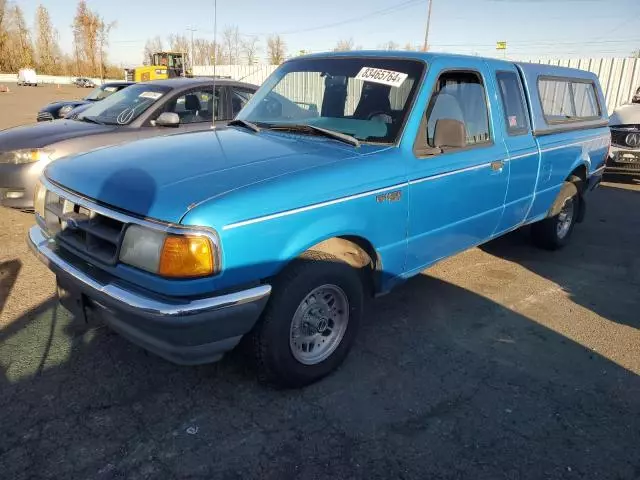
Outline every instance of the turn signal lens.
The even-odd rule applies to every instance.
[[[43,220],[45,217],[45,207],[46,189],[42,183],[39,180],[36,184],[34,196],[34,207],[35,213],[39,215]]]
[[[159,270],[159,274],[166,277],[181,277],[185,278],[206,276],[214,273],[215,268],[212,245],[208,238],[200,236],[184,236],[168,235],[165,239],[160,257]]]

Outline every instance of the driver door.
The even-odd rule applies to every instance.
[[[509,177],[509,165],[501,131],[495,128],[491,113],[498,110],[491,82],[487,82],[488,68],[482,60],[456,59],[455,69],[436,60],[431,66],[426,85],[432,93],[423,116],[409,169],[409,195],[410,201],[407,270],[411,272],[419,271],[441,259],[484,242],[492,236],[502,216]],[[441,118],[464,124],[465,146],[437,149],[434,143],[436,125]]]

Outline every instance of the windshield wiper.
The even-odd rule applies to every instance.
[[[94,117],[90,117],[84,116],[82,117],[78,117],[79,120],[89,122],[87,123],[92,123],[100,125],[104,125],[106,124],[98,120]]]
[[[355,137],[332,130],[306,124],[276,124],[265,128],[272,130],[279,130],[295,132],[300,132],[316,134],[331,138],[356,147],[360,147],[360,143]]]
[[[230,121],[227,125],[230,126],[239,126],[244,127],[255,132],[255,133],[259,133],[262,129],[255,124],[251,122],[245,120],[239,119],[235,119]]]

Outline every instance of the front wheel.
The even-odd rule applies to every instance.
[[[280,387],[295,388],[305,386],[322,378],[337,368],[346,357],[354,341],[362,313],[364,302],[364,291],[359,271],[334,256],[322,252],[310,251],[298,258],[275,279],[272,295],[260,322],[252,333],[253,348],[260,380]]]
[[[568,243],[576,223],[578,215],[580,199],[576,185],[571,182],[565,182],[562,187],[551,210],[551,215],[547,218],[532,225],[532,234],[534,243],[543,248],[550,250],[555,250],[563,247]]]

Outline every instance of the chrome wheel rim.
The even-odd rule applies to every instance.
[[[557,236],[561,239],[565,238],[569,231],[573,220],[574,212],[574,202],[573,198],[566,199],[560,212],[558,215],[557,227]]]
[[[292,354],[296,360],[305,365],[315,365],[327,359],[338,347],[347,329],[349,317],[349,303],[346,295],[342,289],[335,285],[326,284],[314,289],[302,300],[293,316],[290,328],[290,347]]]

